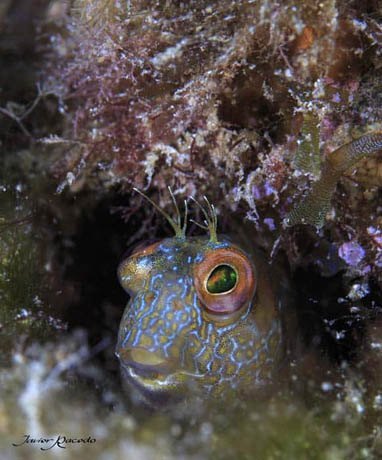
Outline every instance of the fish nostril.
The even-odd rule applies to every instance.
[[[161,352],[157,351],[150,351],[141,347],[133,347],[135,348],[122,349],[119,353],[119,357],[124,366],[133,368],[137,373],[149,375],[169,373],[171,368],[170,361],[163,356]]]

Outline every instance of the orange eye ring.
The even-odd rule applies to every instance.
[[[200,301],[205,308],[212,313],[223,314],[231,313],[235,312],[252,300],[256,287],[256,282],[255,269],[246,255],[237,248],[232,246],[228,248],[213,250],[207,252],[203,261],[194,267],[194,283]],[[236,279],[235,283],[232,282],[232,287],[226,291],[220,292],[210,292],[206,286],[212,274],[220,267],[226,266],[233,269],[235,273]]]

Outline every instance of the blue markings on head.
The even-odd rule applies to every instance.
[[[214,313],[200,294],[200,286],[206,290],[205,278],[200,275],[199,266],[211,263],[211,270],[207,269],[205,273],[210,274],[215,264],[225,264],[217,252],[223,249],[224,258],[228,252],[239,254],[242,259],[248,256],[229,241],[212,241],[202,237],[181,239],[177,238],[166,238],[151,251],[130,259],[127,276],[132,286],[132,297],[125,311],[121,324],[117,353],[122,356],[121,349],[131,350],[137,347],[143,357],[143,350],[162,357],[170,362],[172,375],[184,373],[188,375],[198,375],[198,381],[206,391],[213,390],[216,386],[227,384],[227,388],[235,388],[244,377],[250,382],[259,378],[258,361],[264,362],[263,353],[272,354],[272,348],[268,343],[278,331],[272,326],[258,326],[252,302],[255,297],[253,292],[234,314],[223,312]],[[163,386],[162,367],[156,372],[152,372],[152,386],[159,378],[158,388]],[[134,277],[140,277],[135,284]]]
[[[213,242],[209,241],[207,244],[208,247],[212,249],[217,249],[226,248],[232,245],[233,244],[227,241]]]
[[[179,251],[181,248],[173,243],[176,241],[178,241],[173,238],[169,239],[165,239],[163,243],[158,246],[158,249],[164,253],[165,254],[171,254],[167,257],[173,257],[173,254],[179,252]],[[166,244],[169,240],[172,244]]]
[[[202,262],[204,258],[203,254],[199,254],[195,257],[194,257],[192,262],[197,263],[198,263]]]

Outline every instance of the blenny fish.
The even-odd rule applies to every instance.
[[[269,273],[270,269],[252,243],[249,248],[217,233],[217,221],[215,209],[206,199],[207,209],[197,203],[204,215],[209,237],[186,237],[187,205],[183,224],[177,204],[171,193],[177,214],[174,220],[146,196],[136,190],[164,215],[175,231],[175,236],[137,249],[119,265],[118,272],[120,283],[131,297],[123,315],[120,326],[116,354],[120,361],[124,381],[138,394],[140,399],[153,405],[172,397],[181,396],[198,389],[204,394],[223,396],[233,391],[235,395],[271,383],[285,350],[284,325],[279,291]],[[365,135],[339,148],[326,158],[323,164],[320,178],[304,198],[291,210],[284,223],[286,227],[302,223],[322,227],[336,185],[343,173],[352,167],[361,159],[382,149],[382,133],[378,132]],[[276,278],[272,268],[272,278]]]
[[[234,243],[227,237],[217,234],[217,221],[215,209],[207,200],[206,208],[198,204],[204,214],[209,236],[186,237],[187,210],[183,223],[175,200],[177,217],[173,219],[145,196],[167,219],[175,231],[175,236],[163,239],[143,248],[138,248],[119,265],[118,272],[120,283],[130,296],[120,324],[116,354],[120,361],[123,380],[141,401],[154,405],[172,399],[182,398],[188,394],[200,391],[204,395],[220,396],[243,393],[250,388],[258,388],[271,382],[276,365],[280,358],[282,329],[278,299],[273,289],[267,265],[259,252]]]

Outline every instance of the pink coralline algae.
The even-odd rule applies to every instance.
[[[280,228],[297,235],[311,230],[302,226],[324,227],[333,245],[340,248],[350,236],[363,244],[364,264],[372,267],[372,275],[380,279],[379,270],[374,265],[379,247],[376,238],[365,233],[368,227],[379,225],[379,191],[382,175],[381,153],[380,42],[375,19],[378,9],[369,3],[323,0],[319,2],[222,0],[178,2],[139,1],[76,0],[64,15],[64,27],[57,30],[52,51],[54,59],[47,59],[46,84],[60,101],[64,125],[57,135],[42,139],[53,151],[49,157],[49,172],[58,182],[58,193],[67,188],[76,193],[96,190],[99,195],[119,193],[126,196],[125,218],[141,207],[138,197],[131,193],[134,186],[143,189],[166,208],[172,205],[165,192],[170,185],[176,197],[207,195],[220,211],[221,227],[230,226],[232,211],[238,220],[245,217],[256,223],[257,231],[273,235],[261,242],[270,251]],[[294,265],[304,264],[304,250],[298,247],[290,254],[288,238],[281,238],[280,246],[287,250]],[[352,148],[375,135],[380,136],[372,149],[359,148],[355,159]]]
[[[338,250],[338,255],[349,265],[354,267],[358,265],[364,259],[365,255],[365,251],[362,246],[358,243],[354,241],[350,241],[342,244]]]

